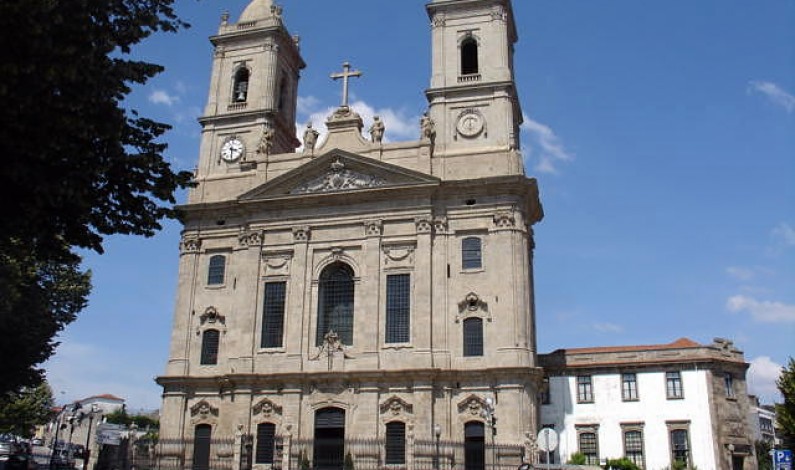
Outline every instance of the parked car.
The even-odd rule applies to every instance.
[[[30,470],[29,468],[33,459],[13,440],[7,439],[5,440],[0,440],[0,470]]]

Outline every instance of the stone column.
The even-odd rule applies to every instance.
[[[288,355],[302,357],[301,363],[307,359],[303,355],[306,351],[305,344],[313,339],[309,337],[309,328],[308,323],[311,318],[312,306],[307,304],[311,298],[311,288],[312,270],[308,258],[308,244],[310,237],[310,227],[293,227],[294,252],[290,268],[290,279],[288,287],[288,298],[289,311],[285,312],[285,349]]]
[[[414,310],[412,314],[412,321],[416,324],[412,326],[413,342],[418,353],[432,355],[433,347],[432,340],[434,333],[432,294],[433,296],[432,259],[432,245],[433,221],[430,215],[426,216],[420,216],[415,219],[417,241],[414,277]],[[430,366],[432,361],[429,355],[427,361],[422,361],[426,366]]]
[[[354,347],[366,355],[372,354],[377,355],[382,341],[384,320],[381,304],[381,239],[383,227],[383,220],[369,220],[364,222],[364,233],[365,237],[363,259],[360,276],[361,282],[357,287],[361,293],[355,297],[362,302],[360,306],[355,306],[355,324],[362,326],[358,333],[354,330]]]
[[[273,43],[273,39],[269,38],[266,43],[262,45],[263,51],[261,62],[261,66],[263,70],[260,76],[262,80],[261,95],[263,109],[275,110],[277,101],[279,71],[278,66],[278,45]]]

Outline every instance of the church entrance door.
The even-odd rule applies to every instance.
[[[465,463],[465,470],[485,470],[485,433],[484,424],[480,422],[469,422],[465,424]]]
[[[210,425],[202,424],[195,427],[194,441],[193,446],[193,461],[192,470],[209,470],[210,466],[210,452],[212,428]]]
[[[317,411],[315,417],[314,450],[313,461],[316,470],[342,470],[344,463],[345,412],[345,410],[337,408],[324,408]]]

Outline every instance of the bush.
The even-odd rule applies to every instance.
[[[580,465],[584,465],[587,463],[587,459],[585,455],[579,452],[574,452],[576,453],[571,454],[567,463],[569,464]]]
[[[640,470],[640,468],[633,462],[627,458],[622,458],[618,459],[608,459],[606,464],[604,467],[605,469],[622,470]]]

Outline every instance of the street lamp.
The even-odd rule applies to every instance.
[[[435,446],[434,467],[435,470],[440,470],[440,445],[441,427],[438,423],[435,424],[433,429],[435,438]]]

